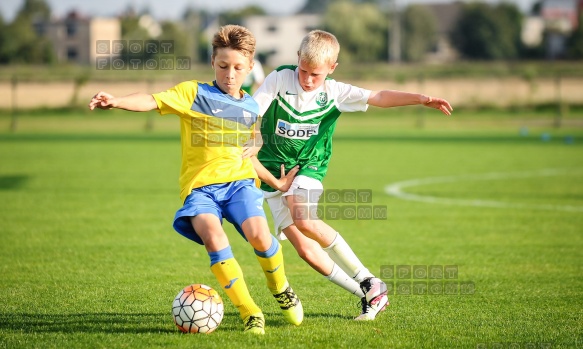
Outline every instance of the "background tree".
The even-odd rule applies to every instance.
[[[573,31],[568,39],[567,44],[567,57],[571,59],[583,59],[583,13],[580,13],[578,20],[578,24],[577,28]]]
[[[538,0],[533,3],[530,11],[532,12],[530,14],[535,16],[539,16],[541,15],[543,2],[545,0]]]
[[[192,52],[190,51],[190,47],[187,42],[189,37],[185,31],[183,27],[182,23],[175,22],[171,21],[166,21],[161,23],[162,34],[156,39],[161,40],[169,40],[173,41],[174,47],[174,56],[191,56]]]
[[[408,61],[421,61],[430,50],[436,45],[437,37],[437,25],[435,17],[430,11],[428,7],[421,5],[411,5],[406,8],[402,16],[403,39],[402,41],[404,58]]]
[[[518,58],[523,45],[521,37],[523,18],[523,14],[516,5],[508,2],[501,2],[493,8],[497,19],[498,28],[503,29],[499,36],[501,49],[505,58]]]
[[[6,63],[3,59],[3,48],[5,47],[6,39],[6,34],[7,26],[4,20],[4,18],[1,12],[0,13],[0,64]]]
[[[44,37],[46,27],[49,23],[51,11],[49,5],[43,0],[26,0],[12,22],[3,28],[0,43],[0,63],[30,63],[35,64],[50,63],[54,62],[54,55],[52,47],[48,39]]]
[[[328,7],[331,2],[330,0],[309,0],[311,1],[306,1],[304,7],[298,12],[301,14],[322,14],[326,13]]]
[[[362,62],[372,62],[381,60],[386,53],[387,49],[387,23],[385,15],[379,11],[378,6],[368,3],[362,4],[358,4],[348,1],[337,1],[330,5],[324,17],[324,28],[336,36],[341,46],[340,55],[339,60],[346,63],[353,61]]]
[[[145,16],[150,16],[142,10],[142,13],[138,14],[134,7],[130,5],[120,17],[121,33],[121,38],[126,43],[123,47],[121,55],[121,59],[128,60],[135,56],[129,51],[129,45],[132,40],[144,42],[148,40],[156,39],[158,37],[152,36],[145,24],[149,22],[148,19],[144,20]],[[146,53],[141,49],[137,54],[140,59],[145,59],[152,58],[155,54]]]
[[[27,17],[35,22],[41,20],[46,21],[50,20],[51,11],[48,3],[44,0],[26,0],[17,15],[19,17]]]
[[[257,15],[265,15],[266,13],[264,9],[260,6],[252,5],[253,6],[248,6],[242,9],[231,11],[221,13],[219,17],[220,19],[219,23],[222,25],[233,24],[242,25],[243,19],[250,16]]]
[[[122,39],[127,40],[145,40],[152,39],[147,30],[147,29],[140,25],[140,19],[143,14],[138,14],[132,6],[129,6],[124,13],[120,16],[120,20],[121,30]]]
[[[200,60],[199,55],[199,47],[200,37],[202,30],[202,16],[201,12],[193,7],[188,7],[182,16],[182,26],[184,31],[185,49],[185,54],[190,57],[192,62],[197,62]]]
[[[492,60],[497,59],[510,59],[518,57],[521,45],[520,36],[522,21],[522,15],[518,9],[514,4],[504,3],[494,6],[481,2],[464,4],[460,18],[452,34],[452,41],[461,54],[467,58]]]

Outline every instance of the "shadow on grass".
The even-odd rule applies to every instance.
[[[178,332],[176,328],[167,324],[173,325],[172,320],[170,315],[165,313],[134,313],[136,314],[109,313],[53,314],[17,313],[10,314],[5,313],[0,313],[0,330],[8,330],[29,333],[53,332],[70,333],[82,332],[87,333],[170,333]]]
[[[135,141],[146,141],[177,142],[181,140],[179,134],[154,134],[144,133],[122,134],[96,134],[74,133],[69,133],[67,134],[0,134],[0,142],[31,142],[35,141],[46,142],[71,142],[118,141],[128,142]]]
[[[172,333],[183,335],[174,325],[171,314],[167,313],[88,313],[68,314],[8,313],[0,313],[0,332],[9,331],[14,331],[26,333]],[[220,328],[221,332],[239,332],[243,330],[243,325],[237,312],[226,312]],[[291,326],[284,318],[280,312],[273,312],[267,311],[265,315],[267,328],[283,328]],[[339,314],[320,313],[318,314],[309,314],[308,317],[312,319],[323,318],[352,319]]]
[[[266,322],[266,327],[280,328],[292,326],[286,321],[281,312],[264,311],[265,318]],[[328,320],[332,319],[343,320],[352,320],[353,317],[348,316],[337,313],[312,313],[304,313],[304,322],[308,321],[317,320],[322,320],[326,319]]]
[[[28,175],[0,175],[0,190],[10,190],[19,189],[24,186],[24,184],[28,181],[29,177]]]

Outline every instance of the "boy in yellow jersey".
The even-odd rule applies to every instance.
[[[252,246],[267,279],[268,287],[278,302],[287,321],[298,326],[303,320],[302,305],[286,279],[280,244],[270,233],[262,205],[263,193],[255,186],[257,175],[249,158],[255,124],[258,117],[258,106],[250,96],[240,89],[246,75],[252,70],[255,47],[255,38],[245,27],[229,25],[220,28],[213,38],[212,66],[215,71],[215,81],[209,82],[189,81],[183,82],[166,91],[151,95],[139,93],[117,98],[105,92],[100,92],[94,96],[89,104],[90,109],[98,108],[105,109],[116,108],[134,111],[147,111],[157,109],[161,115],[174,114],[181,118],[182,163],[180,177],[182,207],[176,213],[173,225],[177,232],[199,244],[204,245],[210,258],[210,267],[225,292],[239,311],[244,323],[244,332],[264,334],[264,315],[249,294],[241,269],[233,255],[228,239],[222,227],[223,218],[233,224],[238,231]],[[288,178],[294,177],[295,171],[288,173]]]

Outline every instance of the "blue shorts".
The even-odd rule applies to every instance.
[[[256,216],[266,217],[263,208],[263,194],[255,185],[254,179],[247,179],[227,183],[215,184],[193,189],[191,193],[185,200],[183,207],[177,211],[174,220],[173,226],[176,231],[187,238],[203,246],[203,242],[192,226],[191,217],[204,213],[210,213],[216,215],[222,223],[222,219],[224,218],[233,225],[242,236],[246,239],[241,227],[242,223],[248,218]]]

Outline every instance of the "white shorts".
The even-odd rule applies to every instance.
[[[263,191],[264,198],[267,202],[273,218],[274,224],[274,235],[280,240],[286,240],[287,238],[282,230],[293,224],[292,216],[287,204],[286,196],[293,195],[307,204],[317,204],[323,191],[323,186],[320,181],[303,175],[300,175],[295,177],[289,190],[283,194],[281,191],[269,192]]]

